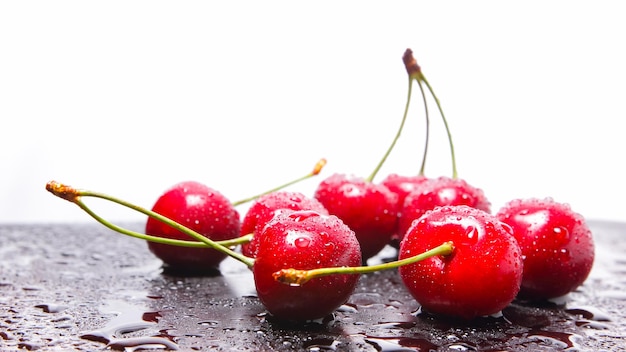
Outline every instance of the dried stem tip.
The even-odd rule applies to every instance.
[[[50,192],[56,196],[71,202],[75,203],[79,197],[78,193],[76,189],[70,186],[62,184],[56,181],[51,181],[46,184],[46,190]]]
[[[321,158],[316,164],[312,173],[312,175],[317,175],[321,172],[322,168],[326,165],[327,161],[325,158]]]
[[[414,58],[413,53],[411,49],[406,49],[406,50],[403,56],[403,61],[406,69],[409,76],[413,78],[413,77],[417,78],[421,76],[421,68],[417,63],[416,59]]]

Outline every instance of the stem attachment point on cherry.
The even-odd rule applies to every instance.
[[[450,241],[442,244],[430,250],[414,256],[400,260],[369,266],[347,267],[336,267],[320,268],[308,270],[302,270],[291,268],[279,270],[272,275],[275,280],[281,283],[292,286],[299,286],[304,284],[314,278],[331,275],[342,274],[362,274],[397,268],[406,265],[415,263],[436,256],[450,256],[454,251],[454,243]]]

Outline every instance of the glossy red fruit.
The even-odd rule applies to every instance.
[[[397,225],[398,229],[394,233],[391,238],[393,246],[397,247],[403,236],[404,232],[399,230],[399,222],[402,215],[403,207],[406,196],[414,191],[430,178],[422,175],[415,175],[409,176],[396,174],[390,174],[380,183],[385,186],[392,192],[398,195],[397,205],[398,203],[398,221]]]
[[[241,230],[241,235],[254,234],[252,241],[241,246],[242,254],[252,258],[256,257],[256,253],[262,229],[268,221],[272,219],[276,212],[280,210],[287,210],[291,211],[302,210],[312,210],[328,216],[328,211],[318,200],[306,196],[299,192],[280,191],[270,193],[257,198],[247,211],[242,221]]]
[[[524,269],[522,285],[519,296],[526,299],[541,300],[559,297],[573,291],[585,281],[591,271],[595,254],[592,234],[583,216],[573,211],[569,205],[557,202],[550,198],[540,199],[530,198],[513,200],[501,208],[496,215],[500,220],[512,227],[515,236],[521,248],[524,260]]]
[[[388,175],[381,183],[394,193],[398,195],[398,204],[402,205],[406,196],[415,190],[421,185],[430,179],[425,176],[419,175],[406,176],[408,175],[401,175],[393,173]]]
[[[399,259],[404,259],[431,249],[445,242],[452,241],[455,249],[451,255],[443,257],[433,257],[417,263],[399,267],[399,273],[408,290],[427,312],[470,320],[477,317],[495,314],[499,312],[514,300],[520,288],[522,276],[522,266],[521,251],[508,226],[500,222],[496,217],[481,210],[466,206],[443,206],[430,211],[413,224],[401,243],[399,253]]]
[[[332,275],[312,279],[300,286],[292,286],[276,281],[272,275],[279,270],[292,268],[305,270],[326,267],[357,266],[361,264],[361,254],[358,242],[353,231],[335,216],[324,215],[314,211],[296,211],[288,213],[278,213],[266,225],[263,230],[253,268],[254,279],[258,296],[270,314],[281,320],[290,321],[306,321],[324,318],[346,302],[356,287],[359,276],[350,274]]]
[[[152,209],[155,212],[194,230],[199,233],[215,241],[237,238],[240,233],[240,221],[239,214],[227,198],[217,191],[203,184],[193,181],[187,181],[174,185],[158,198]],[[221,261],[226,258],[225,254],[209,248],[191,248],[148,242],[148,248],[170,268],[185,271],[205,271],[218,267]],[[189,236],[153,218],[148,218],[145,230],[146,234],[167,238],[185,240],[192,240]]]
[[[491,211],[491,206],[482,189],[473,186],[469,184],[463,179],[446,177],[442,176],[437,178],[427,180],[416,187],[416,189],[406,196],[400,211],[400,217],[398,227],[398,233],[402,236],[407,232],[413,221],[424,215],[427,211],[431,210],[438,206],[461,205],[465,205],[490,213]]]
[[[361,247],[363,261],[372,257],[382,250],[390,241],[392,235],[395,231],[398,218],[397,195],[384,186],[367,181],[363,178],[344,174],[333,174],[321,182],[315,192],[314,197],[327,209],[329,213],[338,217],[354,231]]]

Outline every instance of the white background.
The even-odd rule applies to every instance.
[[[550,197],[569,204],[587,218],[626,221],[623,163],[626,146],[623,124],[626,117],[626,67],[624,1],[404,1],[382,2],[358,1],[99,1],[4,1],[0,7],[0,223],[93,222],[81,209],[44,191],[48,180],[108,193],[149,208],[167,187],[184,180],[198,180],[218,190],[234,201],[251,196],[309,172],[318,159],[325,156],[329,163],[319,176],[291,188],[311,195],[318,181],[334,172],[369,175],[391,142],[403,114],[408,80],[401,58],[405,48],[411,48],[439,98],[448,119],[456,146],[459,175],[485,191],[495,210],[514,197]],[[413,174],[419,170],[424,136],[424,112],[420,97],[415,94],[405,131],[376,180],[390,173]],[[428,176],[451,175],[450,158],[445,134],[435,106],[431,100],[431,145],[426,172]],[[140,214],[93,200],[111,221],[144,220]]]

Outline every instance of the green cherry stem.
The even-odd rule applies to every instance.
[[[430,119],[428,106],[426,96],[421,79],[422,75],[421,68],[412,54],[412,49],[407,49],[403,56],[403,60],[407,72],[409,76],[409,89],[408,100],[411,100],[411,89],[413,80],[417,81],[420,91],[425,111],[426,127],[422,161],[418,176],[425,176],[425,168],[429,145],[430,129]]]
[[[287,269],[283,269],[273,273],[273,278],[278,281],[287,285],[296,286],[302,285],[314,278],[331,275],[340,274],[361,274],[370,273],[383,270],[387,270],[414,263],[436,256],[446,256],[452,254],[454,250],[454,246],[452,242],[445,242],[437,247],[417,255],[403,259],[376,265],[352,267],[335,267],[321,268],[309,270]]]
[[[430,122],[429,111],[425,94],[421,81],[417,80],[420,89],[424,107],[425,111],[426,129],[422,160],[418,176],[425,176],[425,168],[428,151],[430,132]]]
[[[46,189],[56,196],[75,204],[96,220],[105,226],[115,231],[129,236],[166,244],[191,247],[209,247],[230,256],[251,268],[254,263],[254,259],[243,255],[227,247],[252,239],[250,234],[231,241],[223,241],[219,242],[213,241],[197,232],[182,225],[170,219],[152,211],[106,194],[92,191],[77,189],[60,183],[55,181],[51,181],[46,184]],[[82,201],[82,197],[93,197],[103,199],[137,211],[164,223],[188,235],[198,241],[187,241],[161,238],[144,234],[129,230],[113,224],[98,215],[94,212]]]
[[[172,239],[149,235],[127,229],[111,223],[98,215],[92,210],[79,198],[74,203],[87,213],[89,215],[97,221],[110,229],[122,234],[133,237],[152,242],[185,247],[204,248],[210,248],[205,242]],[[215,241],[216,244],[227,247],[232,247],[250,242],[253,236],[251,233],[250,234],[229,240]]]
[[[426,85],[437,106],[446,130],[450,148],[452,164],[452,178],[457,178],[458,174],[456,164],[456,160],[452,136],[448,123],[438,98],[429,82],[424,75],[420,67],[414,57],[411,49],[407,49],[403,57],[404,62],[410,77],[416,80],[420,86],[424,100],[424,104],[426,105],[425,97],[422,86],[422,82]],[[428,130],[428,111],[426,109],[427,119],[427,132]]]
[[[326,164],[327,163],[326,159],[322,158],[315,165],[313,170],[309,173],[301,177],[269,190],[251,197],[232,202],[232,206],[237,206],[254,200],[264,195],[274,192],[292,185],[312,177],[318,175]]]
[[[373,171],[365,180],[369,182],[372,182],[392,151],[396,144],[402,132],[407,117],[410,104],[410,100],[412,88],[412,81],[410,76],[409,79],[409,83],[407,99],[401,123],[392,142],[379,162]]]
[[[249,234],[245,235],[234,239],[218,241],[215,241],[216,244],[227,247],[232,247],[248,243],[252,240],[253,236],[252,232]]]
[[[450,129],[439,100],[434,92],[432,87],[426,78],[422,74],[421,79],[426,85],[435,101],[441,115],[447,134],[450,148],[452,164],[452,178],[457,178],[458,174],[456,165],[456,161],[454,147]]]
[[[457,178],[456,161],[456,157],[454,151],[454,143],[452,143],[452,135],[446,116],[443,112],[443,109],[435,91],[426,78],[421,68],[413,56],[413,51],[410,49],[406,49],[403,56],[404,64],[409,72],[409,76],[416,80],[422,90],[422,96],[424,99],[424,106],[426,106],[426,99],[422,85],[423,82],[435,101],[448,135],[448,143],[450,143],[450,155],[452,159],[452,178]],[[428,108],[426,114],[427,132],[428,130]],[[426,158],[426,152],[424,152],[424,161]]]

